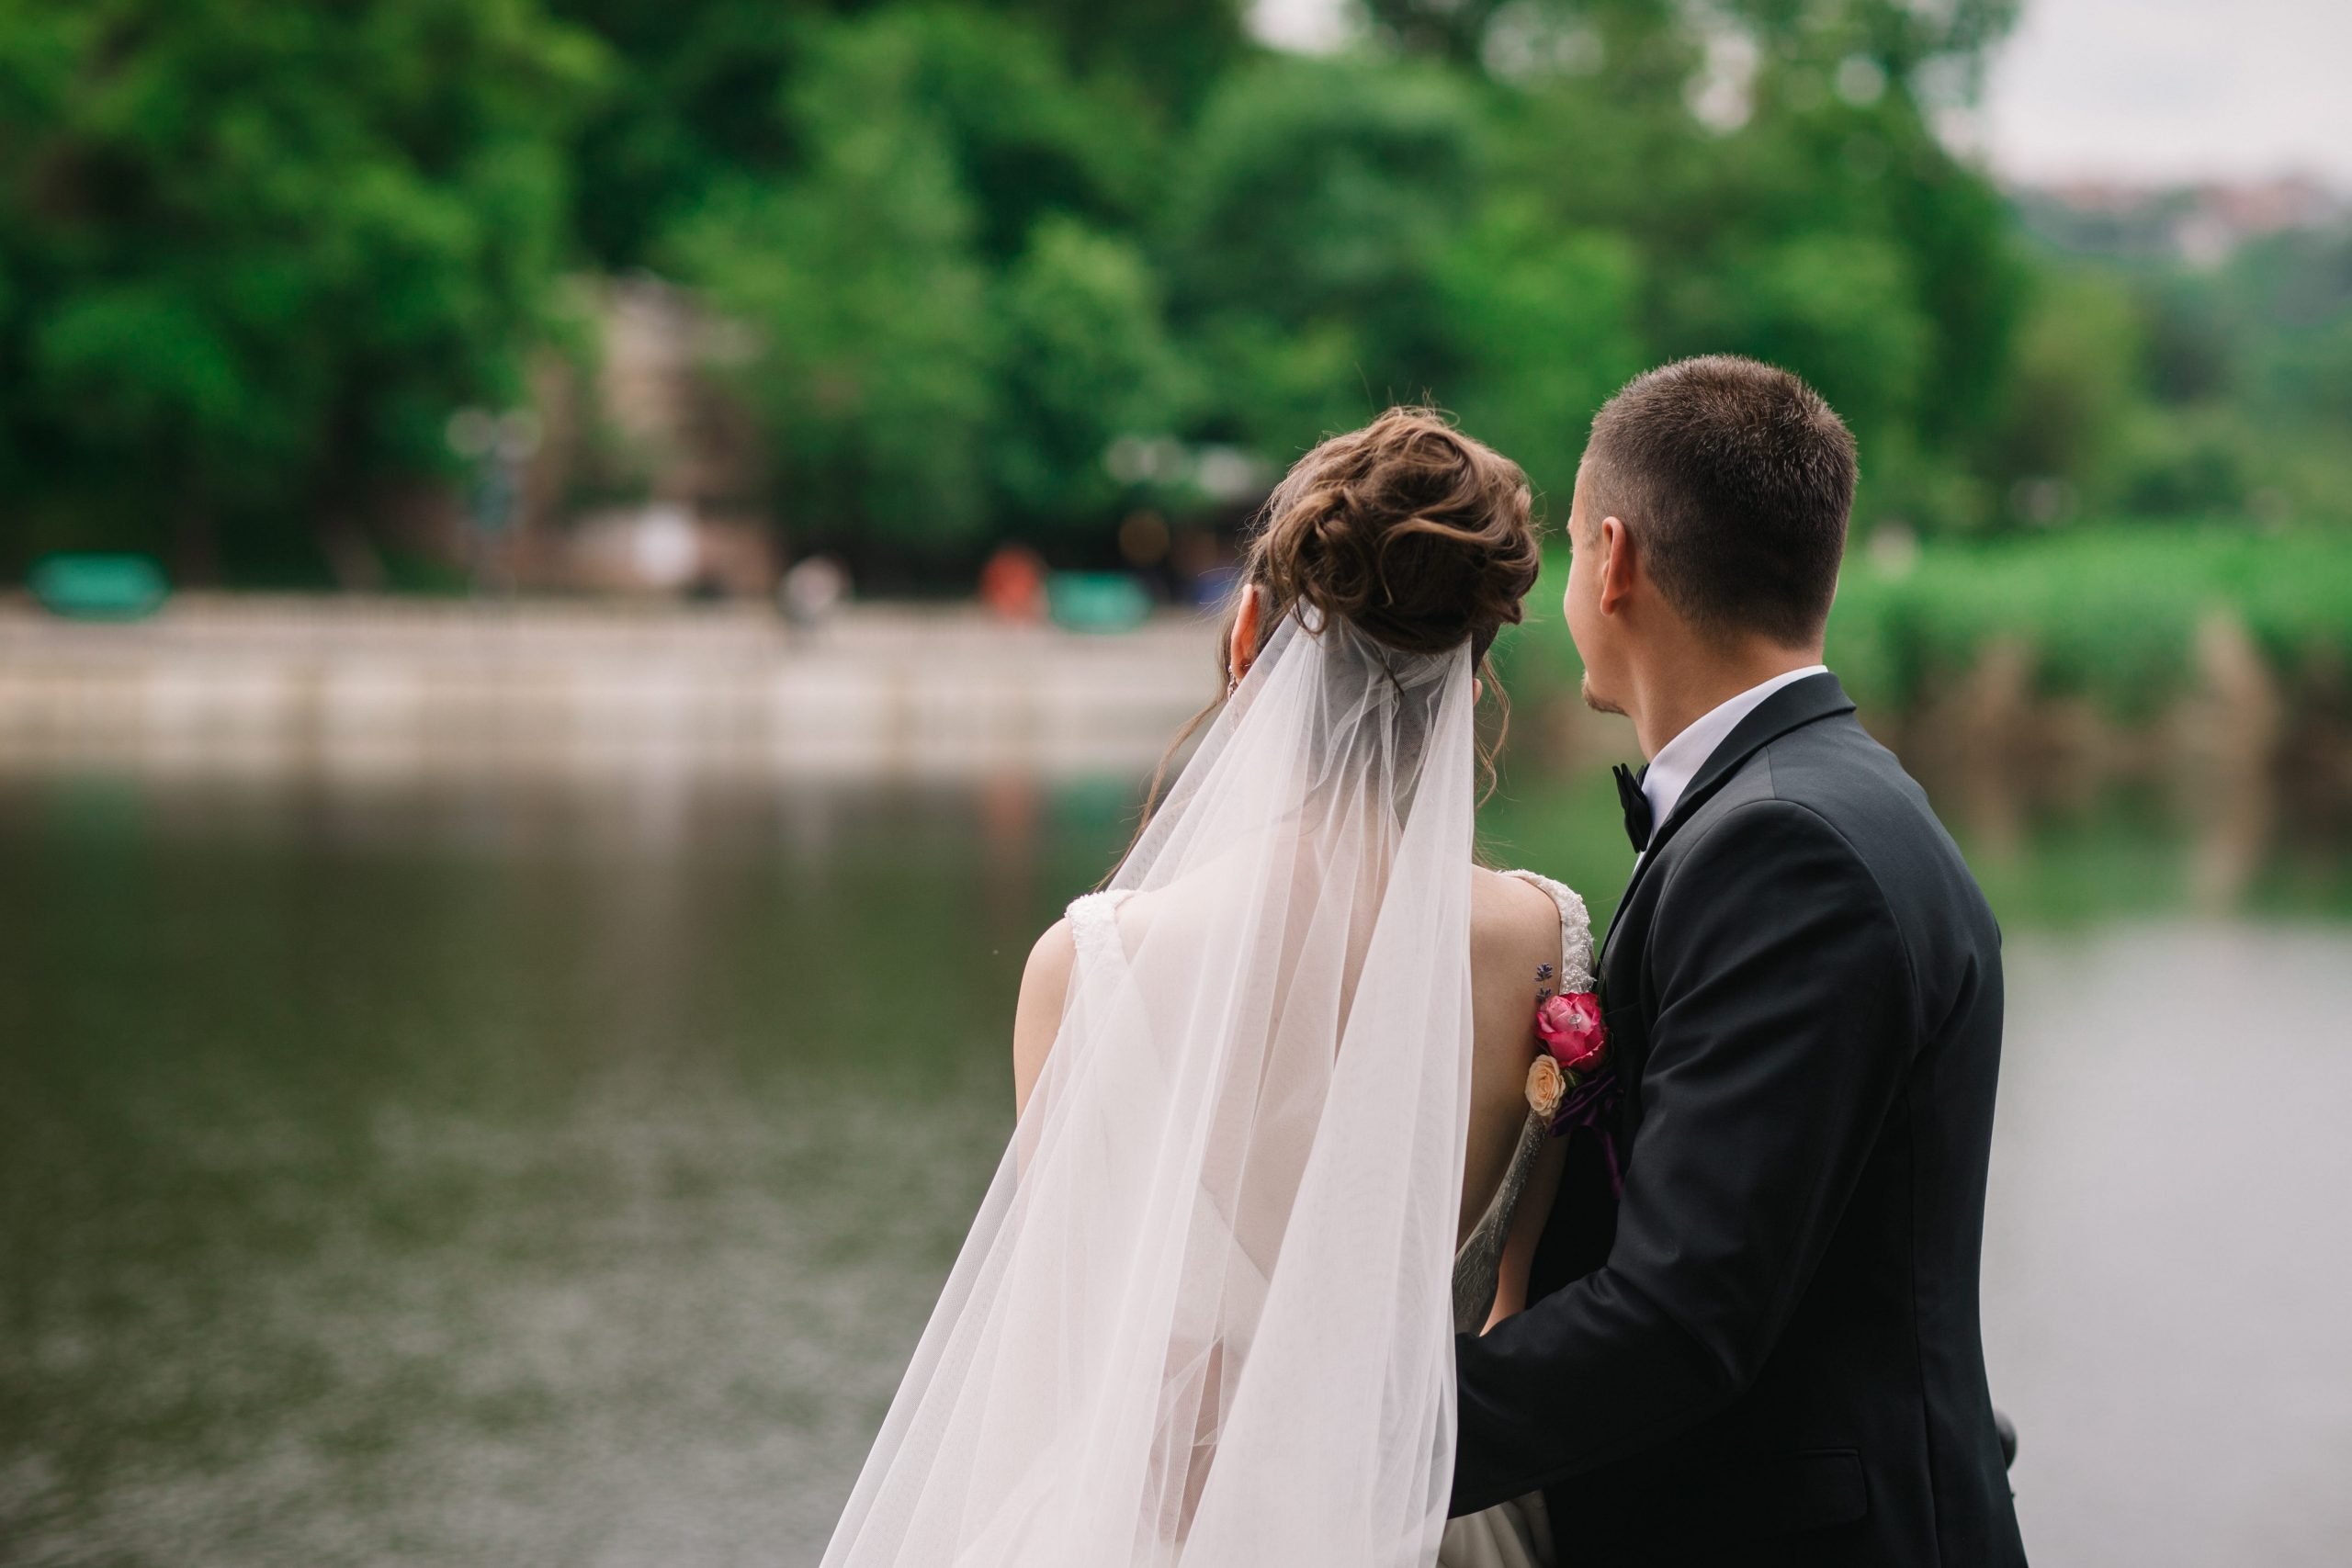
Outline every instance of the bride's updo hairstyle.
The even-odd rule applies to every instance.
[[[1531,487],[1519,465],[1458,430],[1431,408],[1396,406],[1363,428],[1322,441],[1292,468],[1261,510],[1246,546],[1234,596],[1216,639],[1216,657],[1227,696],[1232,692],[1231,643],[1241,593],[1261,593],[1258,640],[1261,649],[1285,616],[1309,606],[1318,626],[1336,616],[1384,645],[1409,654],[1437,654],[1468,641],[1474,667],[1500,711],[1492,743],[1481,742],[1479,760],[1490,791],[1495,778],[1493,757],[1508,731],[1510,704],[1487,656],[1502,625],[1518,623],[1541,562]],[[1189,720],[1165,752],[1147,789],[1141,820],[1148,825],[1172,759],[1226,699],[1222,695]]]
[[[1408,653],[1439,654],[1467,639],[1475,664],[1492,685],[1487,654],[1502,624],[1517,624],[1541,563],[1529,481],[1517,464],[1456,429],[1433,409],[1394,407],[1363,428],[1327,439],[1296,462],[1265,503],[1246,549],[1239,578],[1244,590],[1261,591],[1260,640],[1300,604],[1347,621],[1376,641]],[[1228,661],[1229,635],[1218,643],[1221,666]]]

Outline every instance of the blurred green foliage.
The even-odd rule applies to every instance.
[[[1849,555],[1830,619],[1826,658],[1866,711],[1903,714],[1970,675],[1994,646],[2012,647],[2023,657],[2034,695],[2085,697],[2110,716],[2132,724],[2154,717],[2193,682],[2199,624],[2218,612],[2243,626],[2290,701],[2339,703],[2352,687],[2352,534],[2310,527],[2269,534],[2240,526],[2090,525],[2047,536],[1929,541],[1916,552]],[[1567,570],[1566,550],[1554,549],[1530,602],[1528,626],[1498,643],[1498,660],[1514,694],[1568,690],[1580,670],[1558,608]]]
[[[1831,645],[1860,699],[1890,710],[1910,706],[1928,682],[1955,680],[1974,667],[1984,649],[1997,639],[2014,642],[2028,652],[2038,690],[2045,694],[2086,695],[2120,719],[2146,719],[2180,693],[2190,678],[2198,623],[2211,613],[2224,612],[2244,624],[2277,675],[2291,689],[2312,679],[2340,686],[2352,668],[2352,537],[2335,532],[2255,533],[2242,528],[2154,528],[2086,527],[2047,540],[1948,544],[1927,548],[1915,568],[1895,574],[1865,559],[1849,563],[1832,617]]]
[[[759,427],[770,509],[790,543],[957,579],[997,539],[1023,536],[1083,565],[1136,507],[1230,523],[1237,494],[1185,457],[1228,448],[1270,475],[1317,438],[1400,400],[1433,400],[1520,459],[1562,515],[1589,414],[1641,367],[1693,351],[1750,352],[1804,373],[1849,417],[1865,453],[1858,528],[1997,535],[2115,515],[2352,519],[2352,231],[2278,235],[2209,268],[2063,253],[1932,131],[2016,14],[2014,0],[1740,0],[1702,9],[1657,0],[1362,0],[1360,41],[1331,57],[1279,54],[1248,38],[1239,0],[1084,6],[1073,0],[369,0],[292,8],[203,0],[0,0],[0,571],[67,547],[153,549],[185,576],[365,578],[389,556],[384,519],[405,494],[456,474],[443,431],[453,410],[521,400],[535,354],[594,352],[570,279],[649,267],[691,288],[729,323],[723,376]],[[1174,457],[1113,465],[1114,447]]]
[[[446,417],[465,400],[519,392],[518,348],[559,330],[557,272],[569,254],[566,125],[597,88],[607,58],[591,39],[550,23],[533,0],[419,0],[327,7],[256,6],[228,0],[7,0],[0,8],[0,478],[17,553],[79,546],[172,547],[183,566],[268,575],[288,549],[360,558],[361,508],[386,487],[443,467]]]

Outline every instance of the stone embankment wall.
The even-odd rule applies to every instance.
[[[1210,624],[1171,613],[1129,634],[1095,637],[998,622],[967,608],[853,607],[814,630],[790,628],[764,606],[384,601],[181,595],[152,621],[116,626],[62,622],[24,603],[0,607],[0,768],[106,766],[198,773],[308,772],[368,776],[484,771],[560,772],[688,769],[781,776],[889,777],[967,776],[1009,770],[1050,774],[1148,771],[1182,723],[1216,692]]]

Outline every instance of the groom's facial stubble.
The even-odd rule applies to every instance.
[[[1589,670],[1581,681],[1580,689],[1582,699],[1589,708],[1602,714],[1623,716],[1625,711],[1618,703],[1599,694],[1592,685]]]

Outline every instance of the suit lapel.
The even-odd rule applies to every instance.
[[[1601,979],[1603,1009],[1614,1031],[1625,1022],[1629,1001],[1611,1002],[1622,990],[1611,982],[1613,958],[1627,970],[1624,978],[1638,993],[1643,959],[1640,948],[1617,955],[1618,934],[1634,918],[1634,900],[1671,838],[1767,744],[1798,728],[1855,710],[1833,674],[1824,673],[1795,682],[1773,694],[1747,716],[1712,753],[1686,788],[1669,817],[1657,828],[1618,904],[1594,966]],[[1619,1147],[1631,1159],[1641,1120],[1640,1088],[1646,1063],[1650,1020],[1635,1014],[1639,1026],[1633,1029],[1617,1067],[1624,1093],[1620,1110]]]
[[[1665,821],[1657,825],[1621,898],[1604,941],[1595,973],[1602,974],[1634,894],[1675,832],[1760,749],[1791,730],[1826,717],[1854,712],[1855,706],[1833,673],[1825,672],[1793,682],[1772,694],[1740,721],[1701,767]]]

